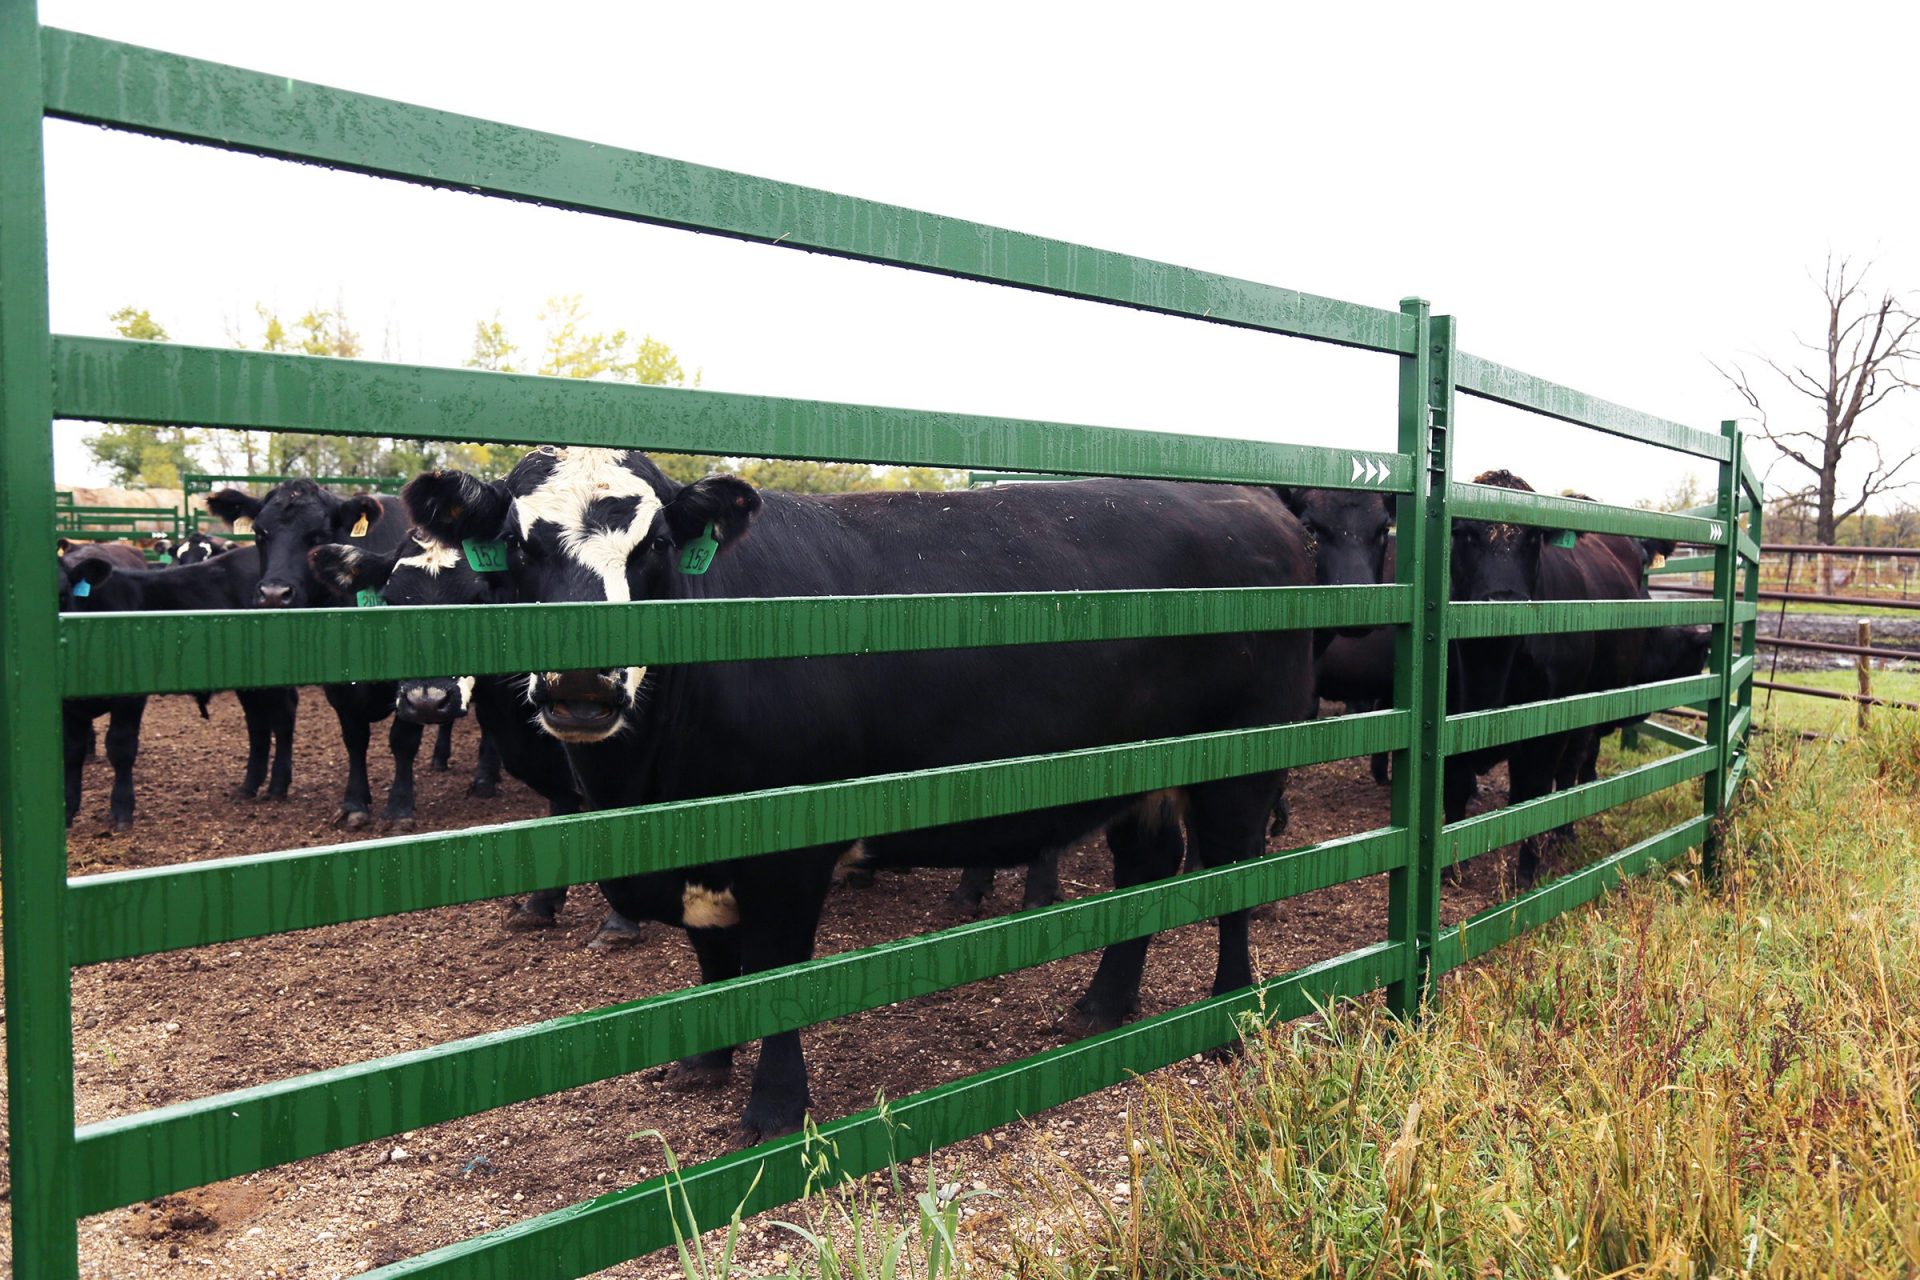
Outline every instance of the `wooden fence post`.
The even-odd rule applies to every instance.
[[[1858,724],[1863,730],[1867,726],[1871,704],[1866,700],[1871,694],[1871,676],[1872,658],[1867,654],[1863,653],[1857,656],[1858,689],[1861,699],[1858,704]],[[1871,647],[1871,622],[1865,618],[1858,621],[1857,642],[1862,648]]]

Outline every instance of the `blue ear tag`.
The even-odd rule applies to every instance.
[[[85,579],[78,579],[73,583],[71,593],[74,598],[85,598],[91,595],[91,583]]]
[[[356,607],[384,607],[387,603],[377,590],[369,589],[360,589],[355,594]]]
[[[708,571],[719,548],[719,541],[713,536],[714,525],[711,521],[705,530],[686,544],[679,565],[680,571],[690,575],[702,575]]]
[[[465,539],[462,544],[467,561],[473,570],[480,573],[503,572],[508,568],[505,544],[500,540]]]
[[[1573,530],[1562,530],[1550,540],[1550,545],[1564,549],[1571,549],[1576,545],[1577,535]]]

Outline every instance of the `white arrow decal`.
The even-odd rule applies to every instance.
[[[1389,473],[1389,468],[1385,463],[1375,460],[1370,464],[1377,468],[1375,479],[1376,483],[1385,481]]]
[[[1382,483],[1391,473],[1391,469],[1388,465],[1373,458],[1356,455],[1351,457],[1352,469],[1350,481],[1364,480],[1368,483]]]
[[[1362,472],[1362,464],[1361,459],[1357,456],[1351,457],[1352,467],[1352,473],[1350,477],[1350,482],[1358,480]]]
[[[1710,526],[1712,539],[1716,542],[1724,540],[1724,529],[1720,524],[1715,523]]]

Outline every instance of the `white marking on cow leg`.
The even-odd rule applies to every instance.
[[[688,928],[715,927],[729,927],[739,924],[741,916],[732,889],[713,890],[704,886],[688,883],[683,888],[682,925]]]
[[[454,682],[458,691],[459,699],[459,709],[464,713],[470,709],[473,694],[477,678],[470,676],[456,677]]]

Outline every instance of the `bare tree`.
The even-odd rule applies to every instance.
[[[1756,386],[1740,366],[1714,367],[1756,411],[1760,434],[1788,460],[1812,474],[1804,490],[1814,511],[1816,542],[1832,545],[1839,523],[1860,510],[1876,495],[1908,487],[1916,481],[1898,477],[1920,454],[1920,449],[1906,451],[1890,462],[1876,439],[1862,431],[1862,418],[1898,392],[1920,386],[1920,318],[1904,298],[1887,289],[1872,294],[1864,284],[1872,263],[1854,271],[1849,260],[1828,258],[1823,279],[1826,313],[1824,342],[1797,341],[1819,360],[1784,364],[1763,357],[1765,365],[1794,393],[1819,405],[1819,422],[1806,426],[1805,405],[1787,417],[1790,425],[1774,425]],[[1852,502],[1843,507],[1840,474],[1843,458],[1856,446],[1873,457],[1863,480],[1849,490]]]

